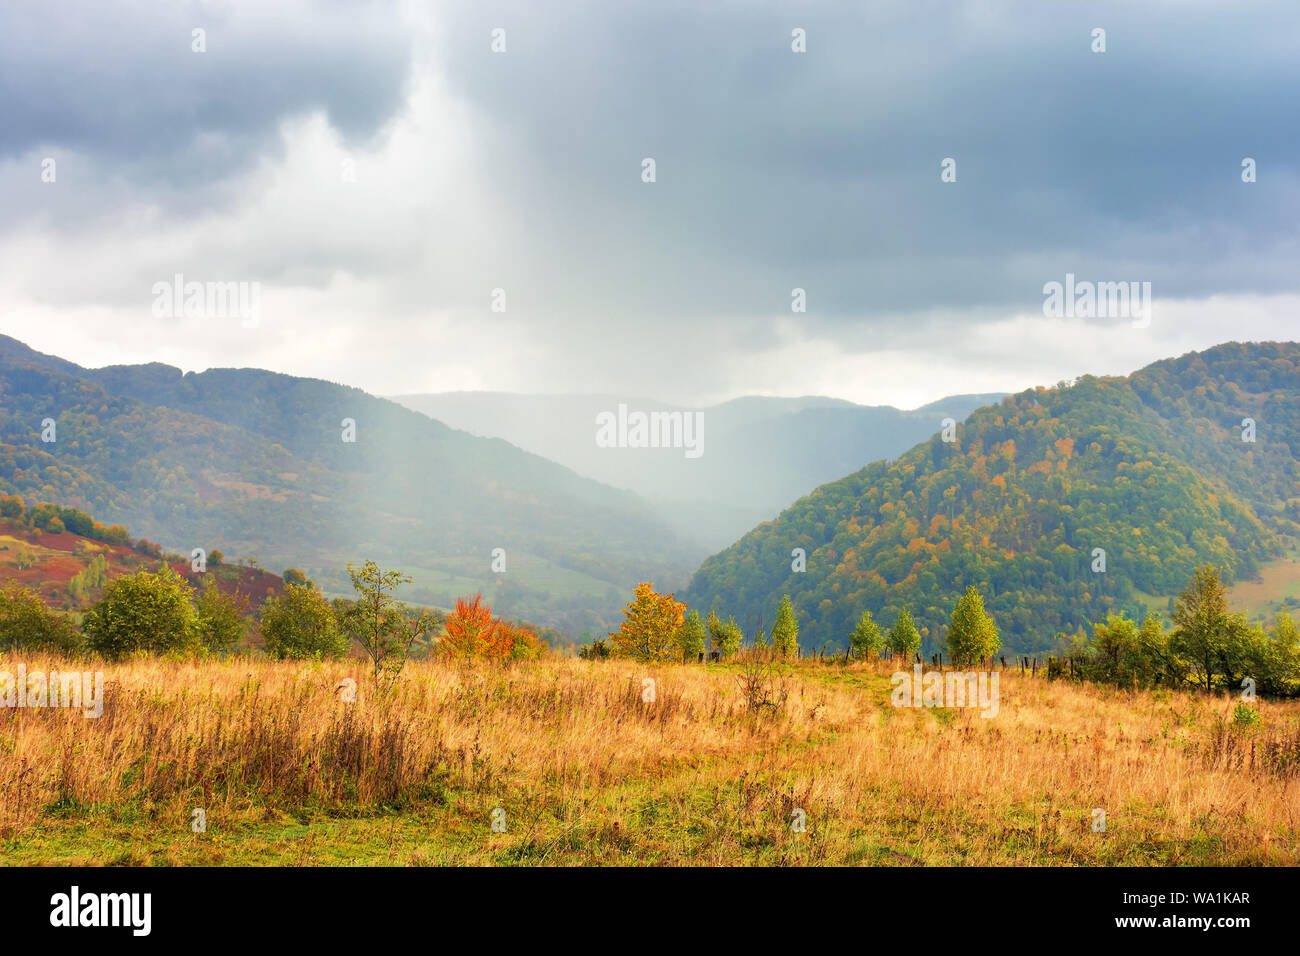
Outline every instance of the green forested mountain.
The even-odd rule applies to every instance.
[[[1126,378],[1085,377],[1072,384],[1033,389],[975,411],[946,443],[940,433],[894,460],[878,462],[816,490],[702,565],[682,597],[696,607],[746,619],[770,618],[783,592],[794,597],[803,643],[843,645],[864,608],[889,624],[906,604],[931,647],[940,639],[954,600],[968,584],[981,588],[1011,650],[1046,650],[1059,632],[1071,632],[1113,610],[1161,604],[1183,585],[1199,562],[1222,566],[1231,575],[1247,575],[1295,541],[1300,515],[1300,345],[1295,343],[1231,344],[1157,363]],[[806,572],[792,571],[792,549],[806,550]],[[1095,549],[1104,549],[1105,572],[1094,571]],[[1254,420],[1255,440],[1249,438],[1245,419]]]
[[[481,589],[498,610],[547,625],[596,629],[616,617],[624,595],[638,579],[683,582],[700,555],[680,543],[635,495],[600,484],[499,440],[475,437],[357,389],[257,370],[216,369],[197,374],[158,364],[89,370],[33,351],[13,339],[0,336],[0,491],[82,508],[108,522],[119,522],[170,548],[217,547],[233,559],[251,555],[270,568],[301,567],[325,587],[346,590],[343,563],[369,557],[407,571],[417,579],[409,599],[446,606],[454,596]],[[55,420],[56,442],[42,442],[42,420]],[[505,574],[492,570],[493,549],[504,549]],[[355,442],[343,441],[345,418],[355,422]]]

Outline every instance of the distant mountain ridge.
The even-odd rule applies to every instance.
[[[932,648],[940,645],[953,600],[968,585],[980,586],[1011,650],[1035,651],[1117,609],[1139,614],[1179,590],[1197,563],[1217,564],[1240,579],[1296,544],[1300,526],[1300,344],[1296,343],[1229,344],[1155,363],[1127,377],[1083,377],[1072,385],[1031,389],[971,413],[949,444],[938,434],[891,461],[876,462],[802,496],[773,521],[760,524],[730,547],[705,561],[681,596],[700,609],[735,615],[740,622],[771,616],[783,592],[791,594],[808,644],[841,646],[864,609],[891,625],[900,607],[908,606]],[[792,550],[806,552],[806,572],[792,569]]]
[[[628,395],[530,395],[495,392],[453,392],[394,396],[394,401],[473,434],[500,438],[606,484],[631,490],[656,505],[660,516],[681,534],[711,549],[723,547],[758,522],[776,516],[783,507],[816,486],[876,460],[896,456],[939,429],[944,417],[963,418],[974,408],[1002,398],[1001,394],[952,396],[908,412],[888,406],[863,406],[841,399],[819,396],[790,397],[744,396],[698,410]],[[675,449],[653,448],[615,455],[595,443],[597,414],[616,411],[619,405],[646,412],[700,412],[703,422],[703,455],[691,460]]]
[[[301,567],[325,587],[346,592],[343,563],[371,557],[415,576],[409,599],[446,607],[454,596],[482,590],[498,610],[549,626],[598,629],[613,619],[635,581],[647,578],[673,584],[684,580],[703,552],[679,540],[634,494],[605,486],[499,440],[477,438],[356,388],[251,369],[214,369],[195,374],[160,364],[85,369],[0,335],[0,491],[81,508],[187,553],[191,546],[219,547],[233,558],[253,552],[264,565]],[[41,441],[42,420],[56,421],[57,441]],[[355,442],[344,441],[344,419],[355,423]],[[505,571],[493,570],[494,550],[500,549]]]

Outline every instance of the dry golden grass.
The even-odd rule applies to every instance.
[[[319,863],[338,862],[631,864],[1295,864],[1300,856],[1300,703],[1260,703],[1261,725],[1237,732],[1217,726],[1233,702],[1173,692],[1125,692],[1003,673],[998,716],[986,720],[973,710],[894,709],[889,702],[891,666],[805,662],[779,668],[784,702],[751,714],[737,679],[741,665],[645,666],[629,662],[546,661],[505,669],[412,662],[392,693],[373,693],[358,662],[312,665],[238,659],[204,663],[140,660],[116,666],[26,660],[28,670],[104,667],[108,704],[98,720],[73,711],[0,709],[0,852],[11,862]],[[346,676],[357,681],[357,701],[341,702],[335,690]],[[191,811],[200,806],[207,813],[207,833],[191,832]],[[1093,808],[1106,812],[1106,833],[1092,831]],[[492,832],[492,811],[505,811],[506,832]],[[655,701],[642,700],[646,677],[655,679]],[[806,832],[791,829],[798,810],[806,814]],[[0,671],[15,671],[18,660],[0,658]]]

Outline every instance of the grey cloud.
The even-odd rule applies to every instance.
[[[449,85],[510,137],[486,168],[545,247],[533,245],[515,268],[583,276],[554,294],[553,309],[658,314],[750,315],[784,308],[792,285],[806,286],[821,318],[901,315],[918,310],[980,306],[1031,309],[1041,302],[1041,284],[1069,271],[1104,278],[1147,279],[1162,296],[1296,289],[1293,259],[1300,191],[1293,105],[1300,90],[1300,67],[1290,42],[1300,28],[1300,10],[1281,4],[1144,6],[1121,4],[831,4],[806,7],[664,3],[641,5],[511,3],[460,8],[441,45]],[[1240,159],[1255,156],[1266,175],[1249,188],[1239,181]],[[486,37],[491,26],[506,26],[510,52],[490,56]],[[645,187],[637,178],[642,155],[658,160],[658,183]],[[939,162],[948,155],[958,159],[958,183],[939,183]],[[809,53],[789,52],[790,27],[807,28]],[[1089,52],[1091,27],[1108,29],[1108,53]]]
[[[0,157],[15,158],[35,149],[61,149],[86,155],[111,170],[114,177],[146,188],[154,197],[185,189],[213,187],[276,151],[278,125],[285,117],[322,109],[333,126],[351,142],[365,145],[404,104],[410,59],[409,42],[393,4],[247,3],[241,5],[151,2],[118,5],[48,0],[38,4],[6,4],[0,7],[0,98],[5,105]],[[191,30],[206,29],[206,53],[191,51]]]
[[[147,328],[150,283],[174,273],[265,281],[267,309],[320,308],[312,333],[316,373],[388,389],[387,363],[401,364],[405,391],[425,390],[418,363],[454,344],[477,356],[462,369],[441,358],[440,375],[528,391],[629,388],[666,397],[713,389],[715,399],[749,387],[834,388],[884,350],[924,354],[927,342],[976,342],[1001,319],[1041,308],[1043,283],[1064,277],[1151,281],[1156,300],[1295,291],[1300,203],[1300,142],[1293,113],[1300,86],[1300,9],[1288,3],[899,2],[895,3],[465,2],[397,4],[145,4],[113,9],[57,2],[0,9],[0,241],[32,258],[0,269],[13,302],[124,310]],[[320,112],[375,172],[341,191],[331,139],[299,134],[286,157],[279,131],[287,119]],[[978,385],[1007,390],[1059,376],[1020,342],[997,342],[1009,380]],[[283,361],[303,326],[271,314],[240,362]],[[1093,357],[1122,364],[1140,342],[1144,360],[1184,342],[1158,321],[1149,335],[1098,344]],[[44,188],[27,164],[46,147],[60,154],[60,187]],[[374,353],[339,347],[359,329],[375,329]],[[497,285],[509,290],[509,314],[490,314],[487,296]],[[1242,185],[1238,165],[1247,154],[1259,162],[1259,183]],[[207,27],[209,53],[189,53],[189,30]],[[791,317],[790,289],[806,288],[810,312]],[[491,28],[507,28],[509,53],[489,52]],[[1092,27],[1108,30],[1108,53],[1088,52]],[[939,161],[957,158],[958,183],[939,183]],[[790,53],[790,29],[807,29],[809,53]],[[640,183],[640,160],[657,159],[658,183]],[[177,336],[170,347],[203,363],[202,350]],[[1218,337],[1252,337],[1253,327],[1233,324]],[[767,356],[783,377],[756,378]],[[149,360],[154,343],[142,334],[138,358]]]

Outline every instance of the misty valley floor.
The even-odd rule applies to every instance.
[[[1261,725],[1237,732],[1218,725],[1236,702],[1167,691],[1131,693],[1003,673],[998,716],[983,720],[975,710],[893,708],[888,664],[793,663],[759,676],[782,706],[758,717],[741,690],[742,664],[661,667],[570,659],[499,669],[414,662],[393,695],[341,703],[332,694],[342,676],[365,677],[355,662],[316,666],[241,661],[201,664],[142,661],[108,669],[110,704],[98,721],[49,710],[0,713],[0,744],[8,755],[0,774],[0,856],[9,864],[245,865],[637,864],[1063,865],[1294,864],[1300,859],[1296,778],[1255,759],[1268,746],[1293,746],[1300,703],[1260,703]],[[192,831],[193,809],[206,813],[206,833]],[[1096,809],[1106,810],[1106,832],[1093,832]],[[654,702],[642,699],[645,678],[655,680]]]

